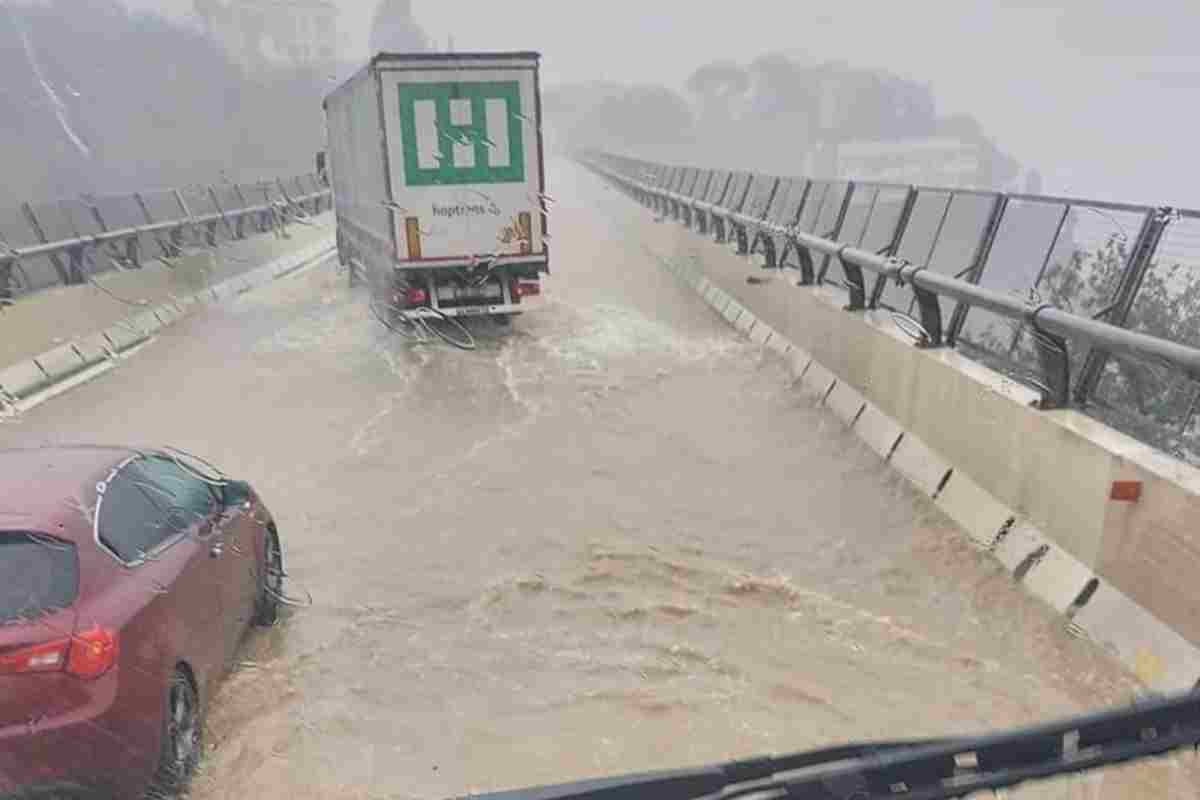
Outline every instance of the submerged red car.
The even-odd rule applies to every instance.
[[[78,446],[0,450],[0,798],[91,795],[139,798],[151,789],[169,795],[186,786],[200,758],[203,710],[249,624],[271,625],[277,617],[283,573],[279,535],[269,513],[248,483],[223,479],[174,451],[140,451],[110,447]]]

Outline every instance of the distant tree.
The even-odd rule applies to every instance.
[[[686,101],[674,91],[662,86],[646,85],[614,89],[601,86],[592,86],[592,102],[567,104],[561,99],[554,99],[550,107],[559,110],[546,112],[568,149],[601,147],[628,154],[649,153],[663,154],[666,148],[676,147],[690,140],[693,134],[693,115]],[[560,98],[569,92],[553,92],[550,97]]]
[[[156,15],[129,12],[117,0],[50,0],[30,5],[5,4],[0,11],[0,109],[8,123],[0,127],[0,145],[6,154],[5,192],[11,203],[89,192],[101,194],[176,184],[213,181],[223,169],[239,182],[308,170],[325,135],[320,100],[327,86],[322,76],[304,69],[267,69],[247,76],[229,62],[223,49],[197,29],[172,23]],[[7,221],[14,215],[0,210]]]
[[[685,87],[698,101],[702,118],[725,121],[732,118],[735,105],[742,101],[751,84],[751,77],[744,68],[732,61],[718,61],[701,66],[692,73],[685,83]]]

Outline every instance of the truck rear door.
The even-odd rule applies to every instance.
[[[398,259],[417,267],[468,263],[472,257],[499,255],[521,260],[545,260],[544,222],[541,199],[543,188],[536,55],[491,56],[446,54],[413,60],[402,57],[378,60]]]

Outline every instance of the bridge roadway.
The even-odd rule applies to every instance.
[[[516,321],[511,332],[476,326],[482,344],[476,352],[407,344],[383,329],[332,262],[260,289],[171,327],[121,367],[0,426],[0,445],[64,441],[170,443],[201,454],[258,486],[281,523],[292,595],[300,602],[275,629],[253,634],[211,708],[198,798],[430,798],[793,749],[850,739],[971,732],[1130,699],[1134,681],[1019,589],[828,414],[796,399],[785,363],[743,340],[663,268],[638,232],[651,223],[644,212],[574,164],[555,162],[550,174],[554,257],[547,309]],[[1192,767],[1158,763],[1018,794],[1023,797],[1194,797]]]

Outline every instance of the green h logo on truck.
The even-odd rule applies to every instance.
[[[521,182],[525,180],[523,134],[524,118],[521,112],[519,83],[515,81],[447,82],[399,85],[401,136],[406,185],[415,186]]]

